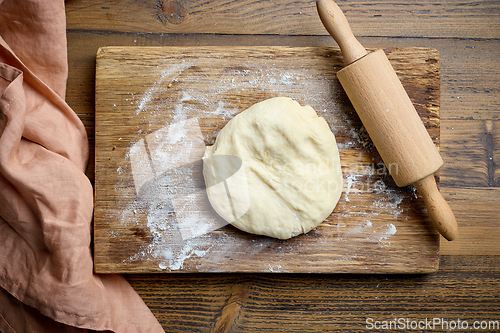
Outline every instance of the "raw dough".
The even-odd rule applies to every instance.
[[[219,133],[214,145],[206,148],[203,169],[209,200],[215,210],[229,223],[246,232],[282,239],[287,239],[309,231],[318,226],[334,210],[342,191],[342,178],[340,160],[335,138],[328,125],[310,106],[302,106],[297,102],[287,97],[275,97],[256,104],[231,119]]]

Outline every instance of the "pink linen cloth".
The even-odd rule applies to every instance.
[[[0,0],[0,332],[80,332],[90,330],[121,332],[164,332],[144,302],[121,275],[94,275],[91,247],[91,226],[93,210],[93,187],[84,172],[88,161],[88,143],[85,129],[81,121],[64,100],[68,69],[66,43],[66,20],[63,0]]]

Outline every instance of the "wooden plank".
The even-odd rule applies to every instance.
[[[498,240],[500,237],[500,188],[470,188],[465,187],[455,188],[451,188],[441,187],[440,189],[444,197],[448,201],[456,216],[459,226],[460,236],[454,242],[448,242],[442,238],[441,241],[441,254],[448,255],[500,255],[500,244]]]
[[[427,272],[436,271],[438,264],[438,237],[424,213],[423,203],[410,188],[399,189],[394,184],[335,77],[336,71],[343,67],[341,57],[337,48],[237,47],[207,47],[119,48],[102,48],[98,55],[96,89],[96,149],[95,268],[97,272],[269,272]],[[173,201],[171,208],[162,198],[165,181],[189,183],[192,176],[192,189],[202,184],[201,169],[188,158],[194,156],[200,160],[205,144],[212,144],[217,133],[231,117],[259,101],[283,94],[312,106],[328,121],[339,143],[346,186],[343,196],[334,212],[321,226],[307,234],[285,241],[245,234],[228,225],[192,240],[181,239],[175,235],[176,226],[174,217],[186,212],[176,209],[176,200],[184,196],[167,197]],[[420,48],[386,49],[389,57],[436,144],[439,140],[439,54],[433,49]],[[157,151],[155,147],[170,147],[163,139],[165,133],[171,133],[180,123],[189,134],[179,143],[182,153],[200,147],[183,161],[189,165],[163,171],[166,162],[157,163],[156,156],[185,156],[181,153],[165,154],[168,150]],[[201,191],[198,204],[189,206],[189,213],[196,213],[195,219],[209,222],[221,220],[212,212]],[[192,137],[203,137],[201,146]],[[154,188],[153,193],[146,190],[147,186]]]
[[[493,173],[489,173],[490,177],[489,178],[490,182],[496,187],[500,187],[500,154],[497,153],[500,149],[500,123],[491,121],[487,121],[486,126],[485,141],[488,147],[492,147],[488,151],[487,161],[488,161],[489,170],[494,169]]]
[[[500,40],[479,43],[472,41],[468,41],[462,44],[457,41],[451,42],[447,45],[449,51],[448,58],[449,59],[443,69],[443,76],[442,87],[445,88],[445,93],[441,96],[443,103],[445,100],[447,118],[470,119],[483,119],[500,120],[498,112],[492,111],[500,109],[500,86],[497,81],[500,76]]]
[[[489,156],[494,158],[489,168],[494,170],[493,186],[498,187],[500,176],[500,133],[497,120],[499,105],[498,95],[499,61],[495,61],[499,42],[495,41],[412,39],[362,38],[364,45],[379,46],[389,45],[402,47],[419,46],[432,46],[440,51],[441,65],[441,154],[446,162],[441,171],[441,190],[456,192],[458,186],[483,187],[488,186],[488,166]],[[213,36],[209,38],[198,35],[181,36],[171,35],[144,35],[111,33],[107,34],[96,34],[80,32],[68,32],[69,73],[67,101],[84,122],[88,132],[91,153],[87,176],[94,181],[94,88],[95,54],[99,46],[112,45],[175,45],[179,46],[200,45],[284,45],[301,46],[334,45],[330,37],[272,36]],[[476,216],[472,213],[466,213],[466,220],[475,221],[460,228],[467,228],[466,234],[481,236],[482,230],[479,226],[488,224],[499,216],[496,210],[482,210],[481,215]],[[460,245],[460,254],[491,254],[497,243],[495,239],[486,237],[478,248],[471,243]],[[482,202],[480,194],[490,192],[472,188],[471,192],[477,194],[470,203],[460,200],[459,210],[474,212],[475,205]],[[447,254],[448,245],[455,249],[464,239],[462,235],[456,243],[441,242],[442,252]],[[465,66],[475,65],[477,70],[459,70]],[[492,135],[486,129],[488,121],[492,120]],[[484,147],[488,141],[492,143],[490,152]],[[452,90],[460,91],[460,99],[453,98],[456,94]],[[466,63],[462,60],[471,58],[475,61]],[[454,196],[446,198],[453,204]],[[495,233],[493,228],[487,234]]]
[[[500,148],[500,140],[498,140],[498,133],[500,126],[500,121],[452,120],[442,120],[441,133],[441,155],[444,161],[444,164],[441,170],[441,180],[443,186],[455,187],[464,186],[499,187],[499,165],[497,161]]]
[[[462,39],[452,40],[417,38],[370,38],[360,38],[363,45],[373,47],[428,47],[437,49],[440,53],[441,89],[441,119],[482,120],[499,120],[498,111],[500,107],[498,78],[500,77],[500,40],[466,40]],[[305,36],[242,36],[143,34],[135,34],[75,32],[68,32],[69,76],[66,98],[77,114],[87,117],[94,114],[94,91],[95,55],[99,47],[104,46],[208,46],[264,46],[268,45],[279,46],[309,47],[314,46],[336,46],[331,37]]]
[[[441,60],[441,120],[455,119],[466,120],[499,120],[500,98],[500,86],[497,81],[500,76],[500,40],[492,40],[479,41],[473,40],[453,40],[403,39],[369,38],[361,40],[365,46],[381,47],[389,45],[400,47],[434,47],[440,52]]]
[[[213,274],[128,275],[127,278],[168,332],[225,332],[229,327],[235,332],[320,332],[365,331],[368,317],[379,321],[400,318],[416,321],[437,318],[449,321],[466,320],[471,328],[474,321],[498,321],[500,290],[500,256],[454,256],[442,256],[440,272],[429,275],[337,275],[253,274]],[[442,326],[436,326],[435,330],[440,331]]]
[[[112,31],[146,33],[171,33],[248,34],[315,35],[327,35],[317,16],[314,0],[283,0],[268,2],[248,0],[241,1],[227,0],[207,1],[193,0],[189,1],[181,0],[144,1],[126,0],[117,2],[90,0],[66,2],[68,30]],[[498,18],[500,7],[499,3],[494,1],[418,1],[410,2],[399,0],[390,2],[374,1],[351,0],[339,2],[340,6],[346,14],[355,35],[360,36],[425,37],[500,38],[500,24]]]
[[[366,45],[383,47],[387,45],[402,47],[434,47],[440,51],[441,63],[441,119],[447,125],[440,130],[446,132],[444,137],[452,139],[454,134],[460,135],[456,139],[466,144],[457,146],[442,140],[441,151],[446,162],[441,173],[446,186],[463,183],[469,186],[487,186],[487,168],[477,167],[477,161],[481,164],[489,158],[477,133],[472,128],[482,132],[484,125],[475,121],[488,120],[498,120],[498,110],[500,106],[499,94],[500,60],[497,50],[500,45],[500,41],[484,41],[462,40],[453,41],[426,39],[405,39],[365,38],[361,41]],[[66,99],[85,123],[93,149],[94,125],[94,90],[95,54],[99,46],[114,45],[130,45],[153,46],[169,45],[176,46],[213,45],[238,45],[243,46],[256,45],[326,46],[335,44],[330,37],[296,36],[292,37],[274,36],[212,36],[208,39],[198,35],[192,36],[115,34],[68,33],[69,77]],[[455,163],[456,153],[452,150],[448,152],[448,147],[464,151],[463,147],[472,145],[478,147],[474,152],[474,159],[462,159],[460,163]],[[94,179],[94,162],[91,158],[87,174],[90,179]],[[500,156],[498,139],[491,150],[492,156]],[[449,130],[453,127],[465,129],[460,131]],[[450,162],[452,173],[446,173]],[[464,64],[463,59],[475,59]],[[464,71],[465,66],[475,68]],[[462,125],[454,123],[462,121]]]

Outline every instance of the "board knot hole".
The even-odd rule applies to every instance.
[[[175,0],[170,0],[166,1],[159,1],[158,6],[159,12],[158,17],[162,23],[180,24],[184,21],[188,14],[187,9],[179,2]]]

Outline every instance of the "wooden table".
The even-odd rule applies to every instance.
[[[441,191],[455,212],[460,227],[460,238],[452,243],[442,239],[440,270],[432,275],[324,275],[266,274],[181,274],[127,275],[128,279],[168,332],[328,332],[374,328],[395,320],[405,330],[433,322],[435,330],[456,325],[485,325],[500,321],[500,155],[500,3],[487,1],[431,1],[409,2],[401,0],[389,3],[347,0],[339,2],[361,43],[368,47],[432,47],[440,51],[441,71],[441,154],[445,163],[441,171]],[[111,45],[172,46],[336,46],[320,23],[313,1],[302,0],[250,1],[123,0],[119,2],[92,0],[66,1],[69,72],[67,101],[86,125],[91,147],[94,147],[94,92],[95,58],[98,47]],[[92,148],[87,176],[94,181],[94,157]]]

